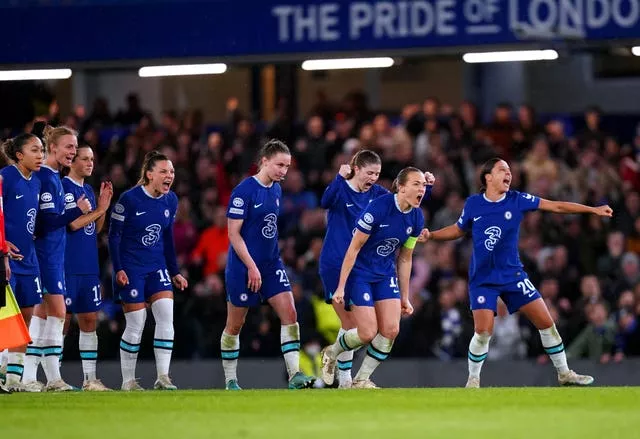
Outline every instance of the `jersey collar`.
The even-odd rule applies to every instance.
[[[41,168],[46,168],[57,174],[59,173],[59,170],[56,170],[47,165],[43,164],[42,166],[41,164]]]
[[[156,200],[161,198],[165,195],[163,194],[161,194],[157,197],[155,197],[148,192],[144,187],[144,185],[140,185],[140,187],[145,195],[147,195],[149,198],[156,199]]]
[[[397,197],[397,194],[393,194],[394,201],[395,205],[398,210],[399,211],[404,214],[408,214],[414,208],[410,206],[410,207],[408,210],[404,211],[400,208]]]
[[[19,175],[25,180],[29,181],[31,180],[33,176],[33,171],[31,174],[29,177],[30,178],[25,177],[17,166],[14,164],[15,165],[11,165],[11,166],[15,167]]]
[[[482,197],[483,195],[484,200],[490,203],[497,203],[503,201],[506,197],[507,194],[506,193],[501,197],[498,200],[494,201],[491,200],[487,198],[485,193],[483,191]]]
[[[253,177],[256,182],[261,186],[267,188],[269,188],[273,186],[273,180],[270,185],[265,185],[261,182],[257,176],[258,175],[254,175]]]
[[[72,178],[68,176],[63,177],[79,187],[83,188],[84,186]]]

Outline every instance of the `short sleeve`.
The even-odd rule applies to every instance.
[[[127,200],[124,193],[118,201],[114,206],[111,214],[111,218],[116,221],[124,222],[128,212],[129,208]]]
[[[517,194],[517,203],[518,209],[522,212],[537,210],[539,206],[540,202],[540,198],[528,193],[522,192]]]
[[[64,190],[64,198],[65,210],[73,209],[73,208],[77,207],[77,196],[74,192],[73,187],[67,181],[67,179],[63,179],[62,185]]]
[[[471,207],[470,206],[469,200],[467,200],[462,211],[460,216],[456,224],[457,224],[460,229],[464,231],[468,231],[471,227],[472,223],[472,214],[470,211]]]
[[[356,223],[356,228],[369,236],[378,225],[383,216],[376,207],[380,204],[372,201],[365,209],[361,214]]]
[[[231,195],[229,204],[227,208],[227,218],[234,219],[246,219],[248,212],[248,207],[251,201],[249,194],[236,188]]]
[[[57,196],[58,190],[55,185],[51,180],[47,179],[45,181],[41,181],[40,201],[39,206],[39,211],[43,213],[58,213],[55,208],[54,196]]]

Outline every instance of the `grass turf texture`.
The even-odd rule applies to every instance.
[[[627,437],[635,434],[640,426],[637,403],[640,399],[640,388],[486,388],[482,389],[393,389],[367,390],[311,390],[303,391],[263,390],[234,392],[214,391],[147,392],[98,394],[94,393],[18,394],[0,396],[1,427],[2,437],[85,438],[89,437],[138,439],[175,437],[180,438],[294,438],[298,439],[352,437],[357,434],[361,438],[492,438],[580,438]]]

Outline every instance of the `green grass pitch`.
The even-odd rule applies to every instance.
[[[294,438],[298,439],[433,438],[495,439],[538,438],[573,438],[634,437],[640,428],[640,388],[486,388],[482,389],[390,389],[368,390],[309,390],[305,391],[263,390],[234,392],[216,391],[195,391],[120,393],[98,394],[94,393],[18,394],[0,396],[1,434],[3,438],[37,437],[49,439],[98,437],[111,439],[210,438]]]

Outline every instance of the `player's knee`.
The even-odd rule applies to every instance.
[[[481,343],[488,343],[492,335],[491,331],[487,329],[483,330],[478,330],[478,328],[477,327],[475,331],[477,339]]]
[[[376,327],[359,327],[358,330],[358,335],[361,340],[363,344],[367,344],[371,342],[378,332]]]
[[[384,325],[384,326],[380,328],[380,334],[384,337],[388,339],[393,340],[396,338],[399,333],[399,324],[390,324],[388,325]]]
[[[151,306],[154,318],[157,324],[173,324],[173,300],[168,298],[162,298],[153,302]]]
[[[284,325],[288,325],[295,324],[297,321],[297,313],[295,307],[292,306],[288,308],[280,315],[281,324]]]

